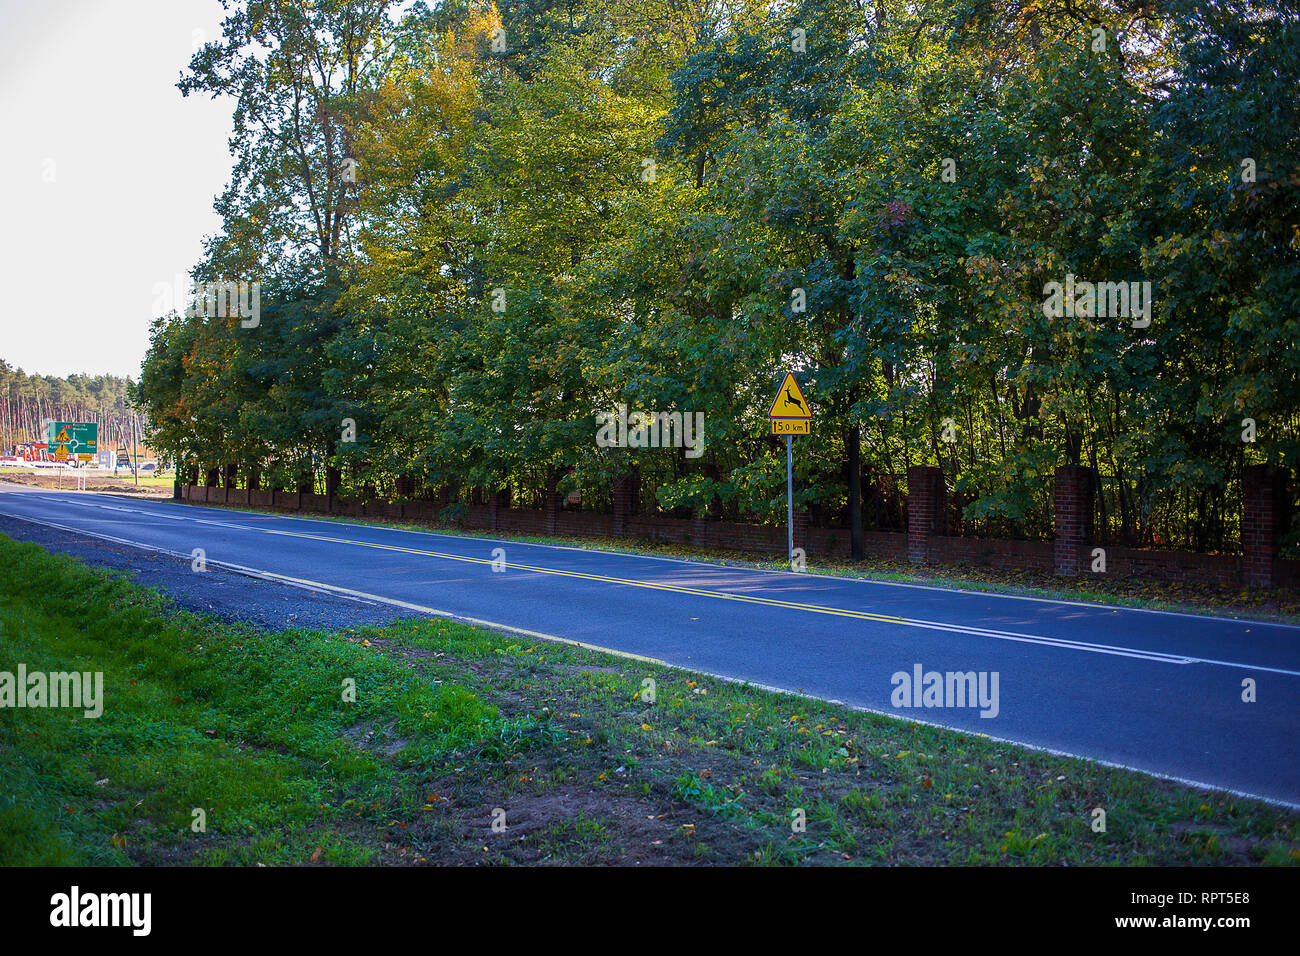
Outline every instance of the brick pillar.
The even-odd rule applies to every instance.
[[[327,466],[325,476],[326,513],[332,513],[336,509],[338,490],[341,484],[341,469],[333,466]]]
[[[802,548],[806,555],[809,550],[810,536],[809,532],[810,524],[810,513],[806,510],[795,510],[793,514],[793,547]]]
[[[704,509],[697,507],[693,509],[690,525],[690,544],[695,547],[704,548],[708,543],[708,522],[707,513]]]
[[[635,511],[636,480],[633,475],[626,473],[616,478],[612,486],[613,506],[613,531],[616,536],[626,534],[628,519]]]
[[[1244,467],[1242,479],[1244,500],[1241,535],[1243,551],[1242,570],[1243,585],[1252,588],[1272,588],[1277,582],[1278,543],[1288,520],[1287,471],[1266,465],[1253,465]]]
[[[1059,576],[1078,576],[1082,571],[1081,552],[1091,542],[1093,531],[1093,494],[1091,469],[1081,466],[1061,466],[1055,471],[1054,504],[1054,534],[1053,549],[1055,574]]]
[[[940,532],[944,506],[944,485],[942,469],[934,466],[912,466],[908,470],[907,527],[907,552],[909,564],[929,564],[930,557],[929,538]]]
[[[510,492],[506,490],[493,493],[488,499],[489,525],[491,529],[496,530],[500,528],[500,512],[510,507]]]
[[[558,517],[563,499],[562,495],[555,491],[549,491],[545,497],[544,528],[547,534],[555,534],[558,530]]]

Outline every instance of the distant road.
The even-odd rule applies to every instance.
[[[698,562],[433,533],[74,492],[53,491],[0,483],[0,513],[185,556],[202,547],[207,561],[437,613],[600,647],[675,665],[1107,762],[1300,806],[1300,627],[832,577],[720,567]],[[917,664],[925,672],[983,673],[998,676],[996,716],[981,717],[979,707],[893,707],[894,674],[913,675]],[[1256,703],[1242,702],[1244,679],[1255,683]]]

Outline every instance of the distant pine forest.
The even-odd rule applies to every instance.
[[[139,435],[146,424],[138,410],[131,406],[130,390],[134,385],[129,379],[111,375],[90,375],[74,374],[64,377],[30,374],[0,358],[0,452],[11,453],[17,444],[45,440],[47,436],[43,424],[47,420],[99,422],[101,448],[115,448],[124,442],[129,443],[133,427]]]

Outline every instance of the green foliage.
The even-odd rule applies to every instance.
[[[1102,0],[1066,6],[942,0],[915,8],[878,4],[868,16],[846,3],[728,4],[701,18],[669,4],[590,0],[572,6],[451,4],[390,17],[381,3],[345,31],[347,3],[305,12],[289,0],[257,0],[230,18],[223,40],[198,54],[181,88],[236,95],[249,137],[221,206],[226,223],[198,274],[266,273],[261,327],[174,317],[158,324],[140,387],[158,444],[201,469],[236,462],[240,474],[356,495],[450,496],[463,502],[509,486],[524,505],[569,490],[602,507],[616,476],[636,473],[644,507],[769,520],[780,515],[783,443],[766,433],[766,404],[784,369],[795,369],[818,414],[812,437],[800,440],[798,499],[825,523],[900,528],[907,467],[940,464],[951,483],[952,516],[966,533],[1043,536],[1051,532],[1051,472],[1061,464],[1086,464],[1099,476],[1102,538],[1205,549],[1234,547],[1242,466],[1300,462],[1300,323],[1291,307],[1300,277],[1297,73],[1300,31],[1294,0],[1205,5],[1177,0],[1143,8]],[[595,447],[593,414],[616,407],[705,413],[705,455]],[[1045,315],[1045,285],[1069,274],[1094,282],[1152,283],[1151,325],[1134,327],[1126,316]],[[291,95],[293,64],[305,65],[318,108],[305,114]],[[344,70],[336,90],[313,73],[323,62]],[[338,177],[345,151],[359,162],[356,186]],[[357,66],[349,54],[366,41],[383,54]],[[269,56],[257,42],[274,34],[294,41]],[[1242,441],[1243,418],[1256,421],[1256,442]],[[341,440],[343,419],[356,421],[356,442]],[[490,48],[498,27],[509,39],[504,54]]]
[[[191,836],[192,808],[205,808],[208,831],[197,839],[203,847],[267,830],[305,842],[314,831],[348,826],[344,808],[355,801],[376,813],[371,793],[391,793],[401,768],[419,768],[485,740],[511,739],[507,728],[497,729],[497,709],[453,682],[434,683],[358,642],[313,631],[260,632],[246,627],[223,626],[167,606],[157,594],[63,556],[0,536],[0,561],[6,569],[0,587],[0,671],[15,672],[20,661],[31,671],[103,673],[102,715],[94,719],[66,709],[0,709],[0,804],[0,864],[126,864],[133,848],[112,837],[132,829],[161,846],[178,845]],[[391,749],[367,749],[363,728],[383,728]],[[355,701],[343,700],[343,679],[355,680]],[[56,615],[48,612],[51,594],[68,596]]]
[[[529,715],[498,723],[491,732],[474,750],[477,755],[488,761],[505,762],[517,756],[539,748],[553,747],[565,741],[567,735],[564,731],[551,725],[548,714],[544,714],[540,719]]]
[[[717,788],[702,779],[694,772],[687,772],[676,779],[671,791],[672,797],[687,803],[695,804],[712,813],[723,818],[739,816],[743,812],[738,797]]]

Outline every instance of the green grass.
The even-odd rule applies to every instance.
[[[517,638],[434,618],[332,633],[296,630],[266,633],[179,611],[120,577],[0,536],[0,669],[103,671],[105,712],[97,721],[66,710],[0,710],[0,864],[481,864],[660,863],[679,864],[1272,865],[1300,863],[1299,815],[1269,805],[948,731],[563,645]],[[1095,807],[1106,810],[1106,832],[1090,829]],[[191,829],[194,808],[206,810],[207,832]],[[345,677],[356,681],[356,703],[341,699]],[[646,677],[656,680],[656,702],[641,699]],[[507,815],[504,832],[490,828],[497,808]]]
[[[7,568],[0,593],[0,670],[87,671],[104,673],[104,714],[94,720],[77,711],[49,709],[0,709],[0,747],[8,756],[0,765],[0,863],[101,864],[168,858],[168,854],[240,862],[254,857],[282,862],[304,861],[318,844],[340,861],[364,861],[374,849],[347,836],[348,806],[369,820],[383,815],[402,770],[431,764],[442,755],[494,733],[497,710],[449,680],[436,686],[409,669],[344,639],[306,630],[268,634],[164,610],[157,595],[38,548],[0,537],[0,564]],[[348,731],[371,722],[409,743],[391,758],[351,742]],[[190,829],[196,807],[206,814],[207,834],[197,835]],[[356,703],[343,701],[344,679],[355,681]]]

